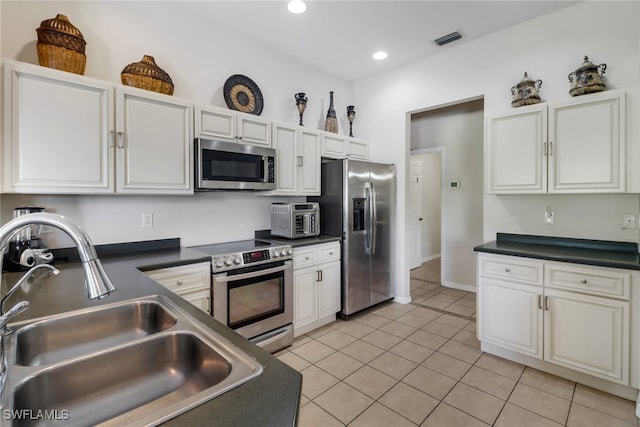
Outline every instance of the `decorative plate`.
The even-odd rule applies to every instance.
[[[236,74],[229,77],[225,82],[223,90],[224,98],[228,108],[239,111],[256,115],[260,115],[263,109],[263,99],[262,94],[258,86],[249,78],[243,75]]]

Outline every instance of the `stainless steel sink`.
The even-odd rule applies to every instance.
[[[16,354],[15,363],[19,365],[40,366],[53,363],[129,341],[133,339],[161,332],[175,325],[177,320],[156,301],[135,301],[130,303],[94,310],[37,322],[20,329],[16,335]]]
[[[53,415],[44,425],[42,419],[13,419],[10,425],[90,426],[98,424],[106,426],[137,426],[156,425],[240,385],[261,374],[263,368],[259,363],[163,295],[53,317],[31,323],[18,323],[10,325],[17,331],[9,340],[9,370],[4,407],[22,415],[43,413]],[[65,345],[37,344],[38,339],[48,340],[48,333],[64,335],[65,328],[71,337]],[[96,341],[88,340],[92,326],[96,328]],[[26,349],[31,344],[35,349]]]

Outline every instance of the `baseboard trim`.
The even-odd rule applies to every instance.
[[[403,304],[410,304],[411,302],[411,297],[401,297],[395,296],[394,298],[394,302],[400,303]]]
[[[445,287],[462,290],[475,293],[477,292],[477,288],[474,286],[466,285],[453,282],[443,282],[441,286]]]
[[[436,254],[422,259],[422,263],[426,262],[439,258],[441,258],[441,254]]]

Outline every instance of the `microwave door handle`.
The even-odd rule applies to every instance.
[[[269,156],[265,155],[262,156],[263,165],[262,169],[263,173],[262,181],[263,183],[267,183],[269,179]]]
[[[257,271],[248,273],[243,273],[235,275],[230,275],[218,276],[213,279],[219,283],[248,279],[283,271],[291,267],[287,263],[285,265]]]

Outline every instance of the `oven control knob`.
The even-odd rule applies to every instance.
[[[237,257],[232,261],[237,265],[238,265],[242,263],[242,259],[238,256],[239,257]]]
[[[222,260],[216,260],[215,265],[216,268],[222,268],[223,266]]]
[[[233,262],[234,261],[230,258],[226,258],[228,259],[225,259],[224,264],[227,266],[231,266]]]
[[[280,251],[278,250],[274,250],[273,253],[273,257],[276,258],[280,256]]]
[[[287,251],[287,255],[292,255],[292,253],[293,253],[291,248],[288,248]]]

